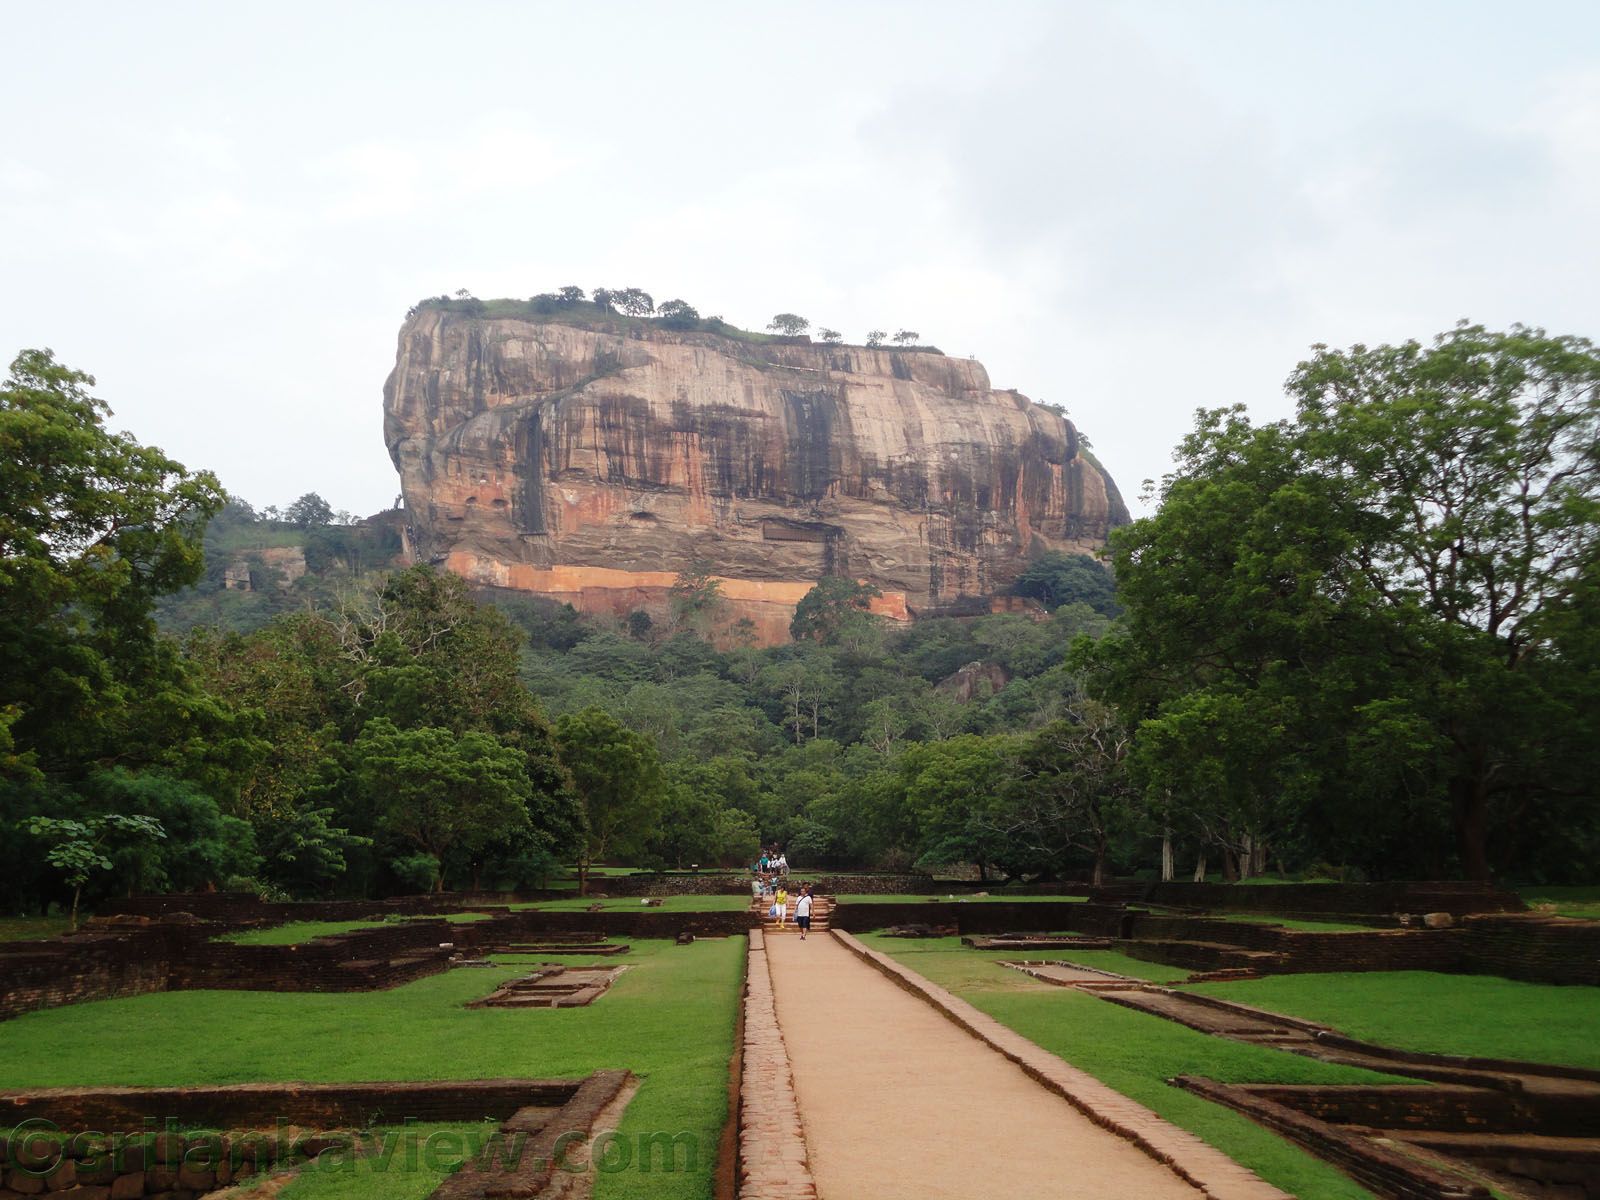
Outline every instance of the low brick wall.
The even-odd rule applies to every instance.
[[[749,892],[751,873],[745,872],[706,872],[698,874],[666,873],[592,878],[589,892],[615,897],[650,897],[684,895],[737,895]],[[832,894],[908,895],[961,894],[994,886],[982,883],[933,880],[930,876],[914,874],[844,875],[792,870],[789,877],[794,881],[811,883],[819,893]]]
[[[454,941],[456,927],[445,921],[413,920],[373,929],[326,936],[291,945],[243,945],[212,940],[194,943],[171,963],[168,987],[172,990],[214,989],[231,990],[340,991],[374,990],[393,986],[446,968],[452,951],[439,948]]]
[[[1381,1129],[1421,1129],[1453,1133],[1493,1132],[1593,1137],[1599,1115],[1595,1102],[1565,1091],[1521,1092],[1456,1084],[1439,1083],[1423,1085],[1335,1085],[1253,1084],[1240,1086],[1251,1094],[1332,1124]]]
[[[530,940],[530,935],[581,931],[598,933],[606,937],[641,938],[674,938],[685,932],[698,937],[739,936],[760,925],[760,918],[748,910],[684,912],[642,908],[638,911],[604,911],[600,912],[521,910],[486,920],[453,925],[454,939],[458,945],[471,948],[514,940]]]
[[[1338,915],[1448,912],[1458,916],[1474,913],[1523,911],[1525,906],[1516,894],[1490,885],[1461,882],[1399,882],[1366,884],[1306,883],[1251,885],[1171,882],[1146,884],[1136,895],[1143,903],[1211,911]],[[1127,896],[1128,889],[1118,884],[1117,896]]]
[[[288,909],[288,920],[326,918],[324,908],[310,914],[293,906],[263,906],[251,896],[247,905],[235,897],[215,905],[210,911],[225,915],[218,921],[177,921],[117,927],[48,941],[0,944],[0,1020],[29,1011],[85,1001],[169,990],[363,991],[394,987],[445,969],[453,952],[443,944],[468,952],[549,934],[595,932],[607,937],[674,939],[685,933],[700,937],[741,935],[761,922],[749,911],[681,912],[647,909],[636,912],[504,911],[481,921],[453,923],[419,918],[315,938],[293,945],[244,945],[216,940],[223,933],[264,924],[260,912]],[[173,897],[170,912],[187,912],[188,897]]]
[[[279,1083],[148,1088],[49,1088],[0,1091],[0,1126],[12,1125],[32,1117],[44,1117],[65,1131],[91,1129],[106,1132],[140,1132],[172,1122],[180,1127],[270,1129],[280,1120],[292,1125],[336,1129],[402,1123],[406,1118],[430,1122],[502,1119],[528,1104],[557,1109],[575,1094],[582,1081],[512,1079],[433,1082],[368,1082],[343,1084]]]
[[[137,950],[125,939],[109,938],[94,942],[9,943],[0,947],[0,1021],[26,1012],[81,1002],[162,991],[167,989],[169,958],[165,948],[158,943],[149,950]]]
[[[790,1060],[778,1021],[762,930],[750,931],[743,1013],[742,1074],[738,1107],[738,1195],[741,1200],[816,1200],[817,1192],[807,1159],[807,1149],[799,1121]]]
[[[556,1177],[558,1158],[566,1153],[567,1139],[575,1133],[592,1134],[604,1110],[619,1096],[631,1077],[627,1071],[604,1071],[592,1073],[549,1121],[533,1108],[521,1108],[502,1123],[501,1133],[507,1137],[530,1136],[518,1163],[508,1171],[503,1165],[471,1161],[441,1183],[429,1200],[505,1200],[509,1197],[533,1199],[572,1196],[571,1178]]]
[[[1151,940],[1120,942],[1114,947],[1134,959],[1184,968],[1193,972],[1245,969],[1265,973],[1283,971],[1287,960],[1269,951],[1250,951],[1234,946],[1195,942]]]
[[[732,895],[749,893],[749,873],[733,873],[707,872],[700,874],[683,874],[673,873],[651,874],[640,873],[628,876],[590,877],[588,894],[614,897],[661,897],[691,895]],[[570,897],[578,895],[574,890],[563,894]]]
[[[1119,937],[1126,911],[1119,907],[1077,902],[944,901],[936,904],[881,902],[836,905],[829,915],[830,926],[855,933],[903,924],[955,925],[962,935],[1013,932],[1069,931],[1100,936]]]
[[[1259,1124],[1283,1136],[1344,1171],[1379,1195],[1394,1200],[1493,1200],[1489,1189],[1403,1154],[1295,1108],[1288,1107],[1266,1095],[1263,1089],[1227,1085],[1196,1077],[1180,1076],[1174,1082],[1182,1088],[1248,1115]]]
[[[1480,916],[1463,921],[1461,928],[1465,966],[1474,973],[1499,975],[1520,980],[1566,984],[1600,985],[1600,921],[1584,921],[1553,917],[1502,917]]]
[[[1487,943],[1505,948],[1490,972],[1482,968],[1491,961],[1476,955],[1463,929],[1379,929],[1343,932],[1299,930],[1203,917],[1150,913],[1097,903],[991,901],[990,902],[890,903],[839,904],[830,915],[830,926],[855,933],[903,924],[955,925],[962,935],[1020,932],[1067,931],[1122,940],[1120,948],[1134,957],[1199,970],[1244,966],[1275,973],[1417,970],[1489,973],[1557,981],[1563,968],[1578,977],[1595,966],[1586,949],[1600,933],[1600,923],[1583,923],[1593,931],[1551,930],[1546,940],[1533,942],[1533,962],[1545,975],[1517,974],[1526,967],[1517,960],[1513,928],[1527,918],[1469,918],[1469,929],[1482,924],[1492,936]],[[1273,952],[1281,959],[1247,961],[1237,949]]]
[[[379,919],[389,915],[437,915],[469,909],[477,910],[505,906],[501,903],[481,903],[474,897],[453,893],[436,893],[371,900],[266,902],[249,892],[210,892],[136,896],[105,901],[96,911],[99,916],[125,915],[158,918],[186,912],[202,920],[232,926],[310,921],[339,921]]]
[[[62,1135],[62,1151],[52,1153],[45,1138],[0,1144],[0,1167],[5,1169],[3,1195],[46,1192],[100,1199],[199,1195],[301,1154],[308,1158],[336,1142],[335,1131],[417,1122],[501,1120],[500,1133],[511,1153],[469,1161],[431,1194],[441,1200],[485,1200],[492,1196],[566,1196],[570,1178],[554,1179],[556,1154],[577,1134],[585,1138],[630,1080],[627,1071],[602,1071],[581,1080],[497,1080],[334,1084],[253,1084],[216,1087],[57,1089],[0,1092],[0,1127],[27,1123]],[[218,1135],[181,1132],[195,1127],[235,1131]]]

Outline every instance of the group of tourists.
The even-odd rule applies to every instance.
[[[800,930],[802,941],[808,936],[814,899],[812,884],[805,884],[791,896],[788,885],[789,865],[784,852],[764,850],[753,868],[752,895],[757,902],[770,901],[767,915],[776,918],[780,930],[786,926],[790,901],[794,901],[796,927]]]

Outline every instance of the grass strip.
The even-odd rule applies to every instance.
[[[693,1170],[640,1170],[637,1159],[629,1169],[597,1176],[598,1200],[707,1200],[727,1103],[727,1073],[745,958],[745,939],[729,938],[678,946],[666,940],[639,940],[625,959],[628,968],[601,1001],[583,1008],[522,1010],[464,1007],[527,969],[523,964],[451,970],[387,991],[365,993],[169,992],[88,1003],[31,1013],[0,1024],[0,1087],[165,1086],[304,1080],[310,1082],[579,1077],[599,1068],[629,1068],[642,1082],[618,1132],[631,1145],[654,1133],[688,1134],[698,1148]]]
[[[1272,1049],[1212,1037],[1158,1017],[1126,1009],[1077,990],[1039,983],[959,945],[958,939],[902,940],[867,934],[861,940],[905,964],[1046,1049],[1192,1133],[1287,1192],[1320,1200],[1366,1200],[1372,1195],[1344,1174],[1243,1116],[1167,1084],[1177,1074],[1198,1074],[1226,1082],[1341,1083],[1394,1083],[1393,1077],[1324,1063]],[[1073,953],[1071,959],[1089,965],[1086,954]]]

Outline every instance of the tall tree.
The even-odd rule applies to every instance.
[[[1518,326],[1502,334],[1463,324],[1424,347],[1415,342],[1340,352],[1321,348],[1290,377],[1310,461],[1338,478],[1360,536],[1344,566],[1351,589],[1389,628],[1394,652],[1409,677],[1400,696],[1412,716],[1432,720],[1464,872],[1475,880],[1491,875],[1490,842],[1497,820],[1551,785],[1550,768],[1562,745],[1551,737],[1575,732],[1550,695],[1551,671],[1592,671],[1599,663],[1574,661],[1553,638],[1559,618],[1600,568],[1600,351],[1590,341]]]
[[[584,839],[579,861],[579,892],[586,895],[590,866],[608,855],[634,853],[647,844],[654,831],[657,816],[663,801],[663,778],[658,751],[651,739],[627,728],[603,710],[595,707],[559,717],[556,723],[556,735],[562,761],[570,773],[584,816]]]
[[[1463,324],[1431,343],[1316,351],[1289,379],[1296,419],[1254,428],[1240,409],[1203,413],[1163,488],[1161,510],[1112,536],[1125,627],[1082,658],[1140,726],[1138,759],[1154,781],[1178,782],[1155,761],[1213,762],[1217,776],[1266,790],[1255,812],[1288,814],[1312,837],[1324,837],[1352,810],[1372,819],[1346,820],[1376,870],[1415,869],[1415,837],[1372,838],[1373,823],[1412,832],[1442,799],[1448,806],[1458,867],[1468,878],[1487,879],[1531,815],[1570,792],[1593,797],[1593,771],[1574,773],[1573,763],[1595,764],[1595,742],[1582,714],[1600,701],[1593,644],[1578,633],[1600,563],[1600,355],[1589,341],[1518,327],[1502,334]]]
[[[151,818],[112,813],[90,818],[84,821],[37,816],[29,819],[23,827],[27,833],[44,844],[43,858],[49,866],[60,873],[73,890],[70,911],[70,928],[76,931],[80,899],[84,887],[97,871],[109,871],[113,865],[110,855],[113,843],[129,844],[138,841],[164,838],[166,834],[159,822]]]
[[[198,581],[204,569],[202,537],[206,520],[222,508],[225,494],[210,472],[191,472],[161,452],[105,427],[111,409],[90,393],[93,377],[60,364],[47,349],[19,354],[0,392],[0,711],[8,711],[14,748],[52,779],[70,782],[103,760],[132,765],[161,759],[171,750],[169,718],[193,692],[170,644],[159,637],[151,615],[156,598]]]
[[[1018,577],[1011,590],[1017,595],[1037,599],[1048,609],[1053,610],[1065,604],[1084,603],[1103,615],[1114,616],[1120,611],[1116,602],[1116,586],[1110,572],[1095,558],[1082,554],[1067,554],[1051,551],[1034,560]]]
[[[695,559],[685,570],[679,573],[669,591],[669,603],[676,622],[703,637],[708,636],[718,616],[727,604],[721,593],[720,581],[713,573],[713,566],[708,560]]]
[[[769,324],[766,329],[782,336],[797,336],[803,334],[810,326],[810,322],[798,314],[790,313],[778,313]]]
[[[836,644],[849,621],[866,618],[872,599],[881,595],[881,591],[874,585],[839,576],[824,576],[798,603],[790,625],[791,635],[796,641],[815,640],[827,644]]]
[[[384,717],[368,722],[353,747],[354,773],[360,793],[379,815],[380,826],[440,862],[457,847],[470,851],[510,845],[530,826],[527,805],[533,791],[519,753],[486,734],[472,731],[458,735],[448,729],[426,727],[402,731]],[[443,873],[435,873],[433,890],[442,890]]]
[[[646,316],[655,311],[653,299],[649,294],[636,287],[630,287],[611,293],[612,302],[624,313],[633,316]]]
[[[1111,707],[1092,700],[1080,699],[1071,706],[1069,718],[1048,724],[1022,741],[1006,775],[1003,804],[996,806],[994,818],[1010,853],[1050,873],[1058,870],[1071,851],[1087,851],[1091,857],[1091,882],[1098,886],[1106,879],[1111,839],[1135,820],[1134,791],[1126,772],[1130,735]]]
[[[692,328],[699,319],[699,313],[692,305],[681,299],[671,299],[661,303],[657,310],[658,316],[666,326],[673,328]]]
[[[1012,843],[993,818],[998,793],[997,782],[1010,771],[1012,739],[1006,736],[988,737],[964,735],[944,741],[911,747],[900,757],[900,772],[906,788],[906,801],[919,829],[918,860],[927,867],[975,862],[983,879],[994,865],[1007,861]]]
[[[284,512],[284,519],[302,529],[312,529],[329,525],[333,520],[335,514],[329,503],[315,492],[307,492],[287,506]]]

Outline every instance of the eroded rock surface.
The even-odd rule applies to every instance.
[[[1096,549],[1127,513],[1110,477],[1081,452],[1077,432],[1066,419],[1012,391],[994,391],[981,364],[932,352],[743,340],[645,325],[624,331],[595,330],[539,319],[488,318],[423,308],[401,330],[396,367],[385,386],[385,437],[399,472],[417,557],[443,563],[474,582],[547,594],[588,611],[660,610],[677,573],[698,559],[709,562],[729,603],[727,621],[750,618],[761,642],[784,640],[794,605],[823,574],[849,575],[882,588],[878,611],[898,619],[1007,589],[1033,551]]]

